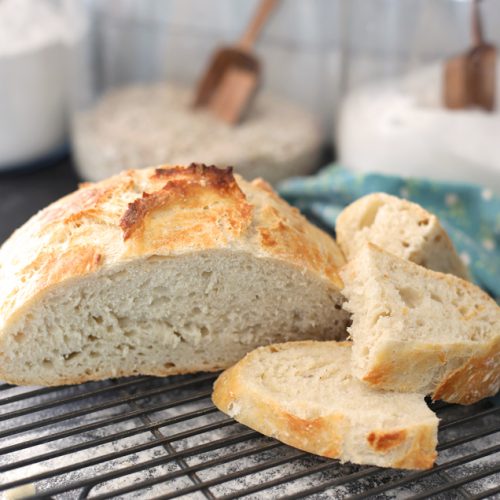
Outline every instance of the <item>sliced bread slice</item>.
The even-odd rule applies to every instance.
[[[261,180],[246,182],[230,170],[194,164],[189,167],[167,167],[128,171],[102,182],[87,185],[41,211],[16,232],[0,249],[0,380],[12,383],[44,385],[71,384],[110,377],[144,374],[159,376],[227,368],[255,347],[284,340],[338,338],[346,335],[347,312],[342,310],[341,281],[336,271],[345,261],[333,238],[310,224]]]
[[[248,427],[295,447],[319,455],[356,463],[408,469],[426,469],[432,466],[436,457],[438,419],[428,407],[421,395],[384,392],[369,388],[351,375],[351,343],[303,341],[272,345],[256,349],[220,376],[214,384],[213,402],[222,411]]]
[[[337,240],[348,261],[352,259],[367,242],[371,242],[392,253],[402,258],[436,271],[453,274],[465,279],[469,278],[467,269],[455,250],[452,243],[437,217],[424,209],[420,205],[383,193],[375,193],[363,197],[357,200],[344,209],[338,217],[336,227]]]
[[[500,308],[486,293],[470,283],[452,275],[434,272],[390,254],[371,244],[367,244],[341,271],[345,286],[343,292],[349,301],[343,306],[352,313],[352,325],[349,329],[353,342],[353,372],[358,378],[375,387],[392,390],[432,394],[433,398],[455,403],[470,404],[497,393],[500,388]]]

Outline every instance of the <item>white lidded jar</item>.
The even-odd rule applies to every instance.
[[[68,106],[68,96],[67,65],[69,48],[74,42],[74,34],[68,29],[67,12],[63,2],[47,0],[1,0],[0,5],[0,171],[30,166],[59,156],[63,153],[67,132]]]
[[[424,177],[442,180],[478,183],[500,192],[500,63],[496,64],[496,108],[491,112],[479,108],[447,109],[443,102],[443,75],[446,60],[471,48],[471,1],[465,0],[350,0],[346,5],[345,54],[343,96],[337,119],[335,139],[341,164],[355,171],[387,173],[409,177]],[[500,37],[496,28],[500,19],[500,2],[485,0],[480,4],[485,38],[488,42],[500,45]]]

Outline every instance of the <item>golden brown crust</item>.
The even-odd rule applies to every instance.
[[[200,248],[220,247],[239,237],[248,227],[252,220],[252,206],[247,203],[245,196],[234,179],[231,168],[223,170],[202,165],[193,165],[186,170],[179,167],[171,169],[157,169],[150,178],[168,180],[158,191],[144,192],[142,196],[130,203],[120,221],[120,226],[123,231],[124,240],[133,239],[129,248],[133,252],[137,254],[143,251],[164,251],[168,248],[179,247],[182,243]]]
[[[212,249],[226,249],[247,252],[259,257],[275,258],[313,273],[330,284],[333,289],[339,289],[337,270],[345,262],[332,238],[310,224],[293,208],[280,199],[264,181],[246,182],[230,170],[194,164],[187,168],[177,166],[125,171],[117,176],[95,184],[86,183],[77,191],[59,200],[37,214],[11,236],[0,250],[0,328],[14,321],[17,314],[33,300],[38,300],[45,291],[68,280],[85,276],[114,265],[155,255],[172,256]]]
[[[296,262],[308,262],[311,267],[325,276],[338,287],[342,288],[343,284],[338,271],[345,261],[343,255],[338,247],[332,248],[330,244],[330,237],[314,226],[308,224],[295,207],[291,207],[273,191],[269,185],[261,179],[256,179],[250,185],[269,195],[264,203],[260,205],[259,216],[265,223],[257,228],[259,239],[258,243],[267,253],[282,260]],[[307,244],[311,239],[317,243],[313,245]]]
[[[388,341],[377,353],[376,357],[369,370],[362,376],[362,380],[371,386],[380,389],[414,392],[423,375],[430,375],[431,383],[428,389],[434,400],[440,399],[452,403],[469,405],[489,396],[494,396],[500,389],[500,342],[498,338],[490,344],[457,343],[446,346],[438,344],[422,343],[403,344],[397,341]]]
[[[421,426],[420,428],[415,430],[414,433],[413,439],[410,440],[411,445],[404,456],[400,459],[395,461],[394,466],[398,468],[423,470],[431,468],[434,464],[437,458],[436,443],[433,437],[433,429],[427,426]]]
[[[90,183],[86,183],[80,184],[78,190],[62,198],[36,214],[34,218],[41,230],[53,223],[68,223],[82,218],[86,216],[98,216],[100,207],[105,201],[122,193],[134,187],[134,181],[130,176],[130,172],[125,172],[119,177],[112,178],[95,185]]]
[[[406,440],[407,436],[407,432],[404,430],[399,430],[395,431],[388,432],[380,431],[374,431],[369,433],[367,437],[367,441],[372,448],[377,451],[387,451],[393,448],[401,445]]]
[[[184,180],[190,182],[197,182],[201,180],[215,188],[222,190],[227,190],[238,189],[233,173],[233,167],[219,168],[213,165],[209,166],[202,164],[193,163],[187,167],[180,166],[170,167],[160,167],[155,169],[154,174],[151,175],[151,179],[168,180],[172,179],[179,180]]]
[[[389,339],[378,342],[375,352],[371,355],[369,365],[364,372],[356,374],[367,384],[380,389],[407,392],[425,392],[432,395],[434,400],[441,399],[451,403],[462,404],[472,404],[486,397],[496,395],[500,389],[500,331],[490,331],[489,337],[482,340],[436,342],[424,341],[399,341],[395,339]],[[459,287],[459,293],[469,296],[469,307],[460,306],[461,321],[472,323],[480,314],[488,314],[492,322],[496,318],[500,321],[500,310],[495,302],[482,290],[475,285],[452,275],[425,269],[426,275],[434,280],[443,282],[451,288]],[[353,279],[355,272],[354,265],[347,264],[343,269],[344,276]],[[382,249],[371,243],[366,244],[373,252],[386,253]],[[425,376],[429,380],[425,388],[421,382]]]
[[[239,422],[263,434],[277,439],[289,445],[314,454],[330,458],[350,459],[350,455],[346,450],[348,437],[351,431],[351,424],[348,415],[340,412],[303,418],[293,414],[289,408],[284,408],[273,399],[257,389],[248,381],[249,375],[244,374],[245,369],[262,350],[269,350],[273,352],[284,349],[289,345],[299,346],[310,342],[305,341],[273,345],[258,349],[246,355],[243,359],[221,374],[214,384],[212,399],[218,409],[234,418]],[[432,467],[437,455],[436,450],[436,425],[426,423],[403,429],[382,430],[377,429],[367,432],[364,444],[360,443],[361,448],[354,451],[360,463],[374,463],[374,455],[378,464],[390,467],[395,467],[407,469],[426,469]]]
[[[156,180],[163,180],[167,181],[160,190],[152,192],[143,192],[142,197],[138,198],[129,204],[127,209],[120,221],[120,226],[124,233],[124,240],[128,239],[137,228],[143,226],[146,217],[150,215],[159,208],[167,208],[180,205],[184,208],[200,205],[205,201],[212,204],[221,197],[226,202],[233,200],[239,203],[241,209],[238,214],[243,218],[248,218],[252,209],[246,202],[245,197],[236,182],[232,172],[232,166],[225,169],[219,169],[214,166],[207,166],[193,163],[188,167],[157,168],[150,178]],[[203,210],[208,210],[204,207],[213,208],[209,205],[204,205]],[[204,200],[211,197],[215,199]]]
[[[214,384],[214,391],[212,395],[213,402],[221,411],[231,415],[235,404],[242,407],[244,413],[235,416],[236,420],[270,437],[274,437],[287,444],[296,448],[330,458],[339,458],[342,453],[344,431],[346,427],[346,420],[340,415],[336,414],[326,417],[319,417],[308,419],[301,418],[288,412],[270,400],[263,399],[260,395],[250,392],[241,384],[240,373],[245,363],[253,353],[250,353],[241,361],[221,374]]]
[[[434,392],[432,396],[434,400],[442,399],[452,403],[468,404],[472,404],[486,397],[496,395],[500,389],[500,338],[497,338],[492,344],[485,354],[470,358],[467,362],[447,376],[437,388]]]
[[[308,419],[303,419],[275,407],[274,412],[278,420],[275,424],[278,429],[282,432],[285,438],[279,438],[285,443],[297,448],[330,458],[338,458],[342,456],[343,442],[343,430],[346,424],[345,420],[339,415],[333,415],[326,417],[319,417]]]
[[[392,373],[387,366],[383,365],[376,365],[369,370],[363,377],[362,380],[372,386],[375,386],[381,388],[385,385],[390,378]]]
[[[94,272],[102,265],[102,255],[96,251],[96,249],[90,246],[75,246],[57,255],[50,253],[47,255],[44,253],[39,254],[36,260],[23,270],[26,275],[36,272],[37,287],[44,288],[52,283],[64,281],[66,279],[75,275],[81,275]]]

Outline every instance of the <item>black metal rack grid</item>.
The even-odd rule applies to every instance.
[[[215,373],[159,379],[146,377],[116,380],[59,388],[31,388],[0,385],[0,492],[24,484],[35,484],[38,498],[172,498],[227,499],[245,496],[249,498],[458,498],[475,499],[500,496],[500,408],[488,401],[465,407],[437,403],[432,406],[441,419],[438,463],[432,470],[422,472],[400,471],[347,464],[310,455],[263,436],[235,422],[215,409],[209,398]]]

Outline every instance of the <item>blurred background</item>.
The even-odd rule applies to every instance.
[[[292,176],[309,175],[333,161],[351,172],[377,172],[396,176],[473,183],[500,193],[500,118],[495,100],[500,86],[495,51],[487,63],[475,62],[477,71],[487,71],[494,103],[490,109],[466,102],[452,109],[443,96],[450,91],[444,75],[451,57],[469,57],[476,44],[471,27],[472,0],[277,0],[252,49],[262,64],[259,89],[239,123],[230,124],[212,114],[208,108],[193,108],[197,86],[217,48],[237,43],[261,3],[254,0],[0,0],[0,210],[6,220],[0,230],[0,240],[38,208],[76,187],[78,181],[96,181],[125,169],[159,164],[200,162],[233,166],[247,178],[261,176],[275,184]],[[484,42],[494,46],[500,42],[500,1],[482,0],[480,8]]]

